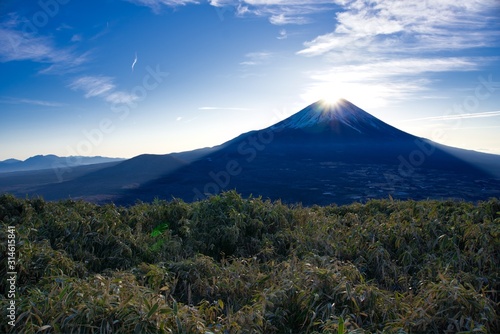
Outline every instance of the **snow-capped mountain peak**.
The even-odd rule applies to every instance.
[[[345,99],[339,99],[336,103],[331,103],[321,100],[312,104],[295,114],[275,125],[276,126],[283,129],[298,129],[306,131],[314,129],[314,132],[321,130],[343,134],[348,132],[352,135],[360,134],[364,137],[373,135],[393,137],[405,133],[387,124],[358,107]]]
[[[376,128],[378,119],[377,119],[348,101],[340,98],[336,103],[328,103],[323,100],[314,103],[297,113],[287,119],[280,125],[286,128],[292,128],[297,129],[329,124],[333,122],[340,122],[345,124],[354,128],[360,124],[373,124]]]

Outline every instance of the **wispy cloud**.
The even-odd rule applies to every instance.
[[[235,1],[233,0],[208,0],[208,3],[213,6],[216,7],[221,7],[225,6],[234,5],[235,3]]]
[[[115,91],[117,92],[112,92],[106,95],[105,98],[106,101],[115,104],[129,104],[139,99],[139,97],[133,94],[121,91]]]
[[[330,81],[335,79],[343,82],[350,81],[379,81],[403,75],[416,75],[427,72],[437,72],[458,70],[467,71],[477,69],[478,64],[486,62],[491,59],[483,57],[477,58],[467,57],[469,58],[461,57],[441,57],[437,58],[413,58],[391,59],[366,59],[364,63],[360,64],[344,64],[337,66],[331,66],[329,70],[310,72],[310,77],[316,80],[325,81]]]
[[[227,110],[238,111],[249,111],[254,110],[249,108],[235,107],[218,107],[207,106],[198,108],[200,110],[224,110],[229,111]]]
[[[419,51],[451,50],[484,46],[497,38],[494,26],[498,29],[498,17],[492,14],[500,10],[499,1],[491,0],[482,0],[467,2],[458,2],[450,0],[434,1],[421,1],[417,0],[395,1],[374,0],[369,2],[361,0],[340,1],[344,3],[344,10],[336,14],[336,28],[330,33],[319,36],[312,40],[305,43],[305,48],[299,51],[299,54],[311,56],[324,54],[329,52],[340,53],[354,49],[371,46],[371,52],[396,51],[400,53],[405,53]],[[387,45],[395,48],[387,49]]]
[[[245,55],[246,60],[242,62],[240,62],[240,65],[253,66],[262,64],[270,59],[273,55],[273,53],[265,51],[260,51],[262,52],[252,52]]]
[[[101,98],[110,103],[130,103],[138,100],[138,96],[122,91],[116,91],[116,86],[113,82],[113,78],[104,76],[84,76],[76,79],[69,85],[70,89],[83,91],[86,98],[95,97]]]
[[[309,19],[303,16],[288,16],[283,13],[279,13],[281,14],[276,14],[272,15],[269,19],[270,23],[277,25],[298,24],[305,24],[309,22]]]
[[[85,76],[74,80],[69,86],[74,90],[81,90],[85,92],[85,96],[86,98],[105,95],[115,88],[112,78],[108,77],[98,76]]]
[[[276,38],[282,40],[284,39],[287,39],[288,35],[286,29],[281,29],[279,33],[279,36]]]
[[[421,74],[427,73],[459,70],[464,71],[471,71],[477,69],[480,63],[486,62],[487,58],[442,58],[414,58],[392,59],[367,59],[365,63],[359,64],[349,64],[331,65],[327,68],[304,73],[311,81],[305,86],[302,98],[308,102],[330,96],[341,97],[351,100],[355,100],[363,96],[363,100],[373,107],[378,107],[386,105],[388,101],[395,101],[408,99],[427,90],[432,81]]]
[[[10,14],[7,19],[0,23],[0,45],[3,45],[0,49],[0,62],[23,61],[27,60],[40,63],[49,64],[48,67],[40,71],[40,73],[47,74],[64,69],[67,72],[71,72],[78,66],[89,60],[89,53],[78,54],[70,48],[58,48],[50,37],[37,35],[22,30],[22,26],[27,23],[14,14]]]
[[[36,106],[51,107],[61,107],[66,105],[63,103],[51,101],[39,100],[34,99],[20,98],[7,97],[0,100],[0,103],[15,104],[27,104]]]
[[[311,16],[315,14],[338,8],[334,1],[330,0],[241,0],[208,0],[209,4],[215,7],[233,7],[237,16],[255,16],[268,18],[269,22],[274,25],[303,24],[314,22],[314,20]]]
[[[449,121],[461,119],[487,118],[492,117],[496,117],[500,116],[500,111],[492,111],[488,112],[470,113],[448,115],[437,116],[418,118],[411,119],[400,121],[403,122],[426,121]]]
[[[313,22],[311,15],[323,12],[338,7],[332,0],[292,0],[288,1],[284,0],[124,0],[140,6],[145,6],[151,8],[156,14],[160,13],[163,7],[173,7],[182,6],[190,4],[199,4],[207,1],[210,5],[218,8],[227,7],[233,8],[236,15],[242,17],[251,16],[264,17],[268,18],[269,22],[274,25],[288,25],[292,24],[299,25],[305,24]]]
[[[200,2],[196,0],[126,0],[124,1],[130,2],[137,5],[151,8],[155,13],[159,13],[160,12],[162,7],[165,6],[171,7],[182,6],[189,4],[199,4]]]
[[[309,100],[317,98],[322,94],[340,94],[345,97],[358,98],[362,96],[372,107],[385,105],[389,100],[407,99],[428,89],[434,79],[426,74],[477,70],[483,66],[499,60],[494,57],[463,57],[464,49],[483,47],[499,41],[498,32],[500,25],[494,13],[500,11],[500,2],[493,0],[481,0],[469,2],[458,2],[450,0],[430,1],[409,0],[405,1],[365,0],[335,0],[341,8],[332,21],[334,27],[332,31],[305,42],[303,48],[296,53],[301,56],[314,57],[322,56],[315,70],[305,73],[310,81],[305,88],[303,97]]]
[[[75,73],[81,71],[81,66],[89,61],[91,57],[92,51],[88,51],[84,53],[79,55],[71,55],[61,61],[54,62],[49,66],[39,71],[40,74],[60,74]]]

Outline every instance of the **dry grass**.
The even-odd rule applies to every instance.
[[[0,332],[15,333],[401,333],[450,333],[463,332],[486,333],[500,332],[498,290],[500,283],[500,201],[496,199],[476,204],[446,201],[404,201],[380,200],[346,206],[311,207],[289,206],[256,198],[243,199],[236,192],[229,192],[189,205],[181,201],[141,203],[128,208],[71,201],[47,202],[40,199],[20,200],[8,195],[0,196],[0,218],[3,231],[10,225],[17,226],[18,274],[17,322],[15,329],[2,322]],[[2,264],[0,271],[2,292],[6,287],[6,269]],[[1,294],[2,316],[6,320],[6,294]],[[5,255],[7,242],[2,232],[0,251]]]

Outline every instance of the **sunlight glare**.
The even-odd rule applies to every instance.
[[[326,96],[322,98],[323,103],[324,103],[328,106],[333,106],[339,102],[342,98],[341,96],[333,96],[329,95],[331,96]]]
[[[332,81],[334,82],[318,82],[309,86],[301,96],[306,101],[311,103],[319,100],[323,100],[326,103],[333,105],[340,99],[344,99],[350,102],[358,105],[363,102],[363,107],[370,108],[378,108],[386,106],[389,100],[394,99],[393,93],[389,87],[384,85],[371,85],[363,83],[339,82]]]

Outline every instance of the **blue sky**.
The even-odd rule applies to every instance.
[[[26,1],[3,0],[0,7],[0,160],[11,158],[24,159],[37,154],[131,157],[144,153],[162,154],[216,145],[247,131],[267,127],[320,99],[345,98],[388,123],[413,134],[453,146],[500,154],[500,3],[496,0],[459,1],[445,0],[426,1],[296,0],[54,0]]]

